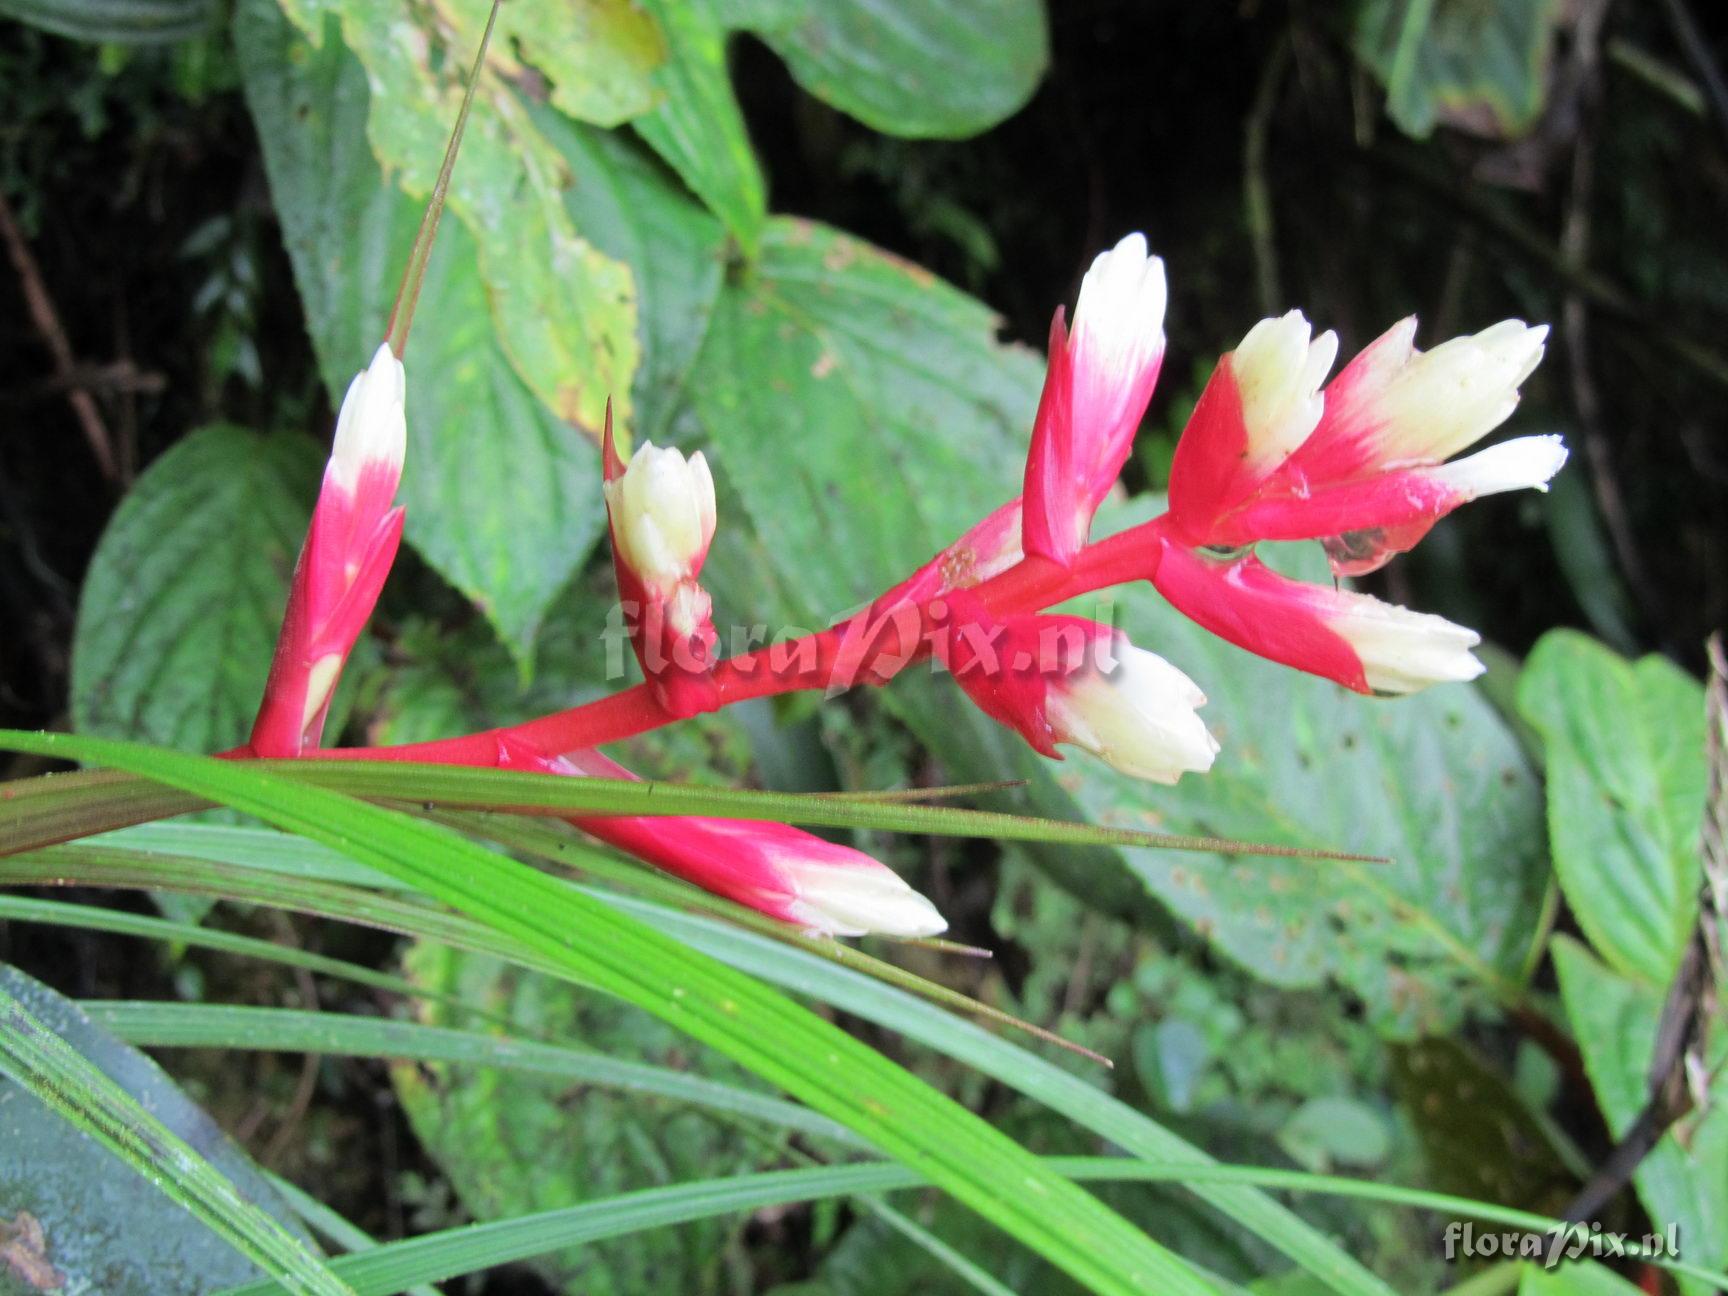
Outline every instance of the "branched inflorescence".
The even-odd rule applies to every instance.
[[[1417,543],[1438,518],[1477,496],[1546,484],[1567,457],[1557,436],[1522,437],[1452,460],[1506,420],[1543,352],[1546,329],[1511,320],[1422,352],[1414,348],[1415,319],[1399,322],[1328,381],[1338,344],[1296,312],[1258,323],[1215,369],[1176,448],[1166,514],[1095,542],[1091,522],[1124,466],[1164,356],[1165,271],[1134,233],[1097,258],[1083,281],[1071,329],[1058,309],[1021,492],[862,611],[807,639],[717,660],[711,601],[699,578],[717,523],[713,482],[704,457],[644,444],[625,462],[606,429],[605,494],[620,601],[645,682],[609,697],[519,725],[413,746],[317,753],[421,760],[566,774],[633,777],[598,747],[743,700],[782,692],[883,684],[913,661],[935,657],[976,705],[1051,759],[1076,746],[1129,775],[1165,784],[1210,769],[1219,748],[1198,714],[1205,696],[1181,670],[1104,623],[1043,611],[1081,594],[1144,579],[1200,626],[1252,652],[1365,693],[1400,694],[1480,674],[1472,630],[1364,595],[1284,578],[1254,556],[1260,540],[1319,540],[1340,577],[1370,572]],[[386,345],[344,399],[329,468],[299,563],[268,688],[247,755],[311,755],[338,675],[376,600],[399,540],[403,511],[393,505],[405,447],[404,366]],[[783,825],[700,817],[573,819],[592,836],[699,885],[814,932],[930,936],[946,926],[933,906],[872,857]]]

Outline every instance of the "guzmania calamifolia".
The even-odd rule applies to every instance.
[[[711,598],[698,579],[718,522],[713,481],[704,456],[645,444],[626,462],[605,437],[605,492],[620,599],[645,682],[610,696],[515,726],[405,747],[323,753],[489,765],[567,775],[634,777],[596,749],[719,706],[793,690],[879,685],[920,659],[941,662],[973,703],[1050,759],[1074,747],[1133,777],[1166,784],[1211,769],[1220,747],[1199,715],[1204,693],[1183,671],[1109,625],[1046,610],[1089,592],[1146,579],[1196,624],[1255,653],[1365,693],[1398,694],[1479,675],[1475,632],[1362,594],[1285,579],[1258,560],[1259,541],[1318,540],[1339,576],[1366,574],[1412,546],[1447,512],[1480,496],[1547,483],[1567,457],[1558,437],[1519,437],[1453,460],[1508,419],[1542,354],[1546,330],[1512,321],[1418,352],[1413,319],[1394,326],[1331,379],[1338,341],[1295,312],[1259,323],[1218,364],[1177,445],[1166,514],[1099,540],[1091,536],[1094,517],[1126,463],[1164,357],[1165,270],[1138,233],[1098,257],[1084,277],[1071,327],[1058,309],[1021,491],[858,613],[809,638],[720,660]],[[388,507],[401,462],[401,368],[384,350],[350,394],[257,731],[255,754],[296,754],[315,742],[323,707],[395,548],[402,514]],[[779,824],[700,818],[573,818],[574,825],[628,854],[787,922],[825,934],[933,935],[945,925],[931,904],[870,856]]]

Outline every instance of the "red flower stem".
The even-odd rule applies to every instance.
[[[442,740],[388,747],[328,749],[305,754],[317,758],[378,759],[493,766],[507,748],[554,755],[598,747],[662,727],[680,719],[660,706],[647,685],[637,685],[613,695],[517,725]],[[1067,569],[1044,559],[1027,559],[970,590],[994,613],[1011,615],[1038,611],[1090,592],[1150,577],[1158,562],[1162,517],[1089,545]],[[721,706],[798,690],[832,687],[843,652],[849,621],[801,639],[740,654],[717,663],[713,674]],[[906,644],[903,624],[885,619],[878,634],[857,653],[849,671],[852,682],[880,683],[929,652],[924,632],[943,617],[940,596],[917,608],[915,641]]]

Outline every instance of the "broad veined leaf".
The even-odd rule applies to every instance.
[[[80,731],[145,739],[182,748],[217,751],[244,741],[263,689],[317,480],[318,457],[311,439],[286,435],[262,436],[229,425],[195,431],[156,460],[127,495],[103,534],[84,583],[73,651],[72,700],[74,723]]]
[[[528,661],[539,622],[601,532],[603,520],[597,449],[535,396],[514,369],[495,332],[474,237],[454,220],[444,222],[430,265],[407,358],[409,445],[403,485],[408,539],[453,585],[481,606],[520,664]],[[298,37],[269,0],[243,0],[235,25],[248,101],[259,131],[283,231],[327,384],[336,398],[377,346],[420,215],[420,206],[391,187],[367,148],[368,84],[366,72],[331,34],[316,49]],[[473,162],[484,139],[471,136],[457,174]],[[429,129],[424,143],[434,164],[442,146]],[[551,283],[555,268],[547,261],[536,272]],[[610,371],[597,367],[586,371],[599,381]],[[616,374],[621,396],[629,373]]]
[[[1562,934],[1551,945],[1567,1016],[1580,1048],[1595,1096],[1614,1137],[1622,1137],[1637,1118],[1649,1098],[1649,1075],[1666,989],[1629,979],[1606,967],[1580,943]],[[1682,1257],[1693,1264],[1719,1265],[1728,1253],[1728,1082],[1722,1069],[1728,1050],[1719,1032],[1709,1060],[1713,1075],[1707,1110],[1684,1118],[1681,1126],[1666,1133],[1637,1169],[1633,1182],[1651,1220],[1659,1227],[1675,1226]],[[1700,1296],[1711,1290],[1707,1284],[1685,1279],[1682,1289]]]
[[[632,126],[679,175],[688,186],[721,220],[747,254],[755,252],[766,218],[766,186],[728,77],[726,45],[728,32],[720,10],[723,0],[642,0],[663,26],[670,55],[654,74],[659,99],[652,110],[635,119]]]
[[[1215,1290],[1184,1263],[1088,1194],[1053,1174],[1026,1150],[869,1047],[751,977],[741,975],[569,885],[443,830],[338,794],[281,780],[256,763],[230,762],[96,739],[0,731],[0,743],[18,750],[127,768],[339,849],[487,925],[522,952],[552,965],[562,977],[591,985],[644,1008],[855,1130],[888,1155],[910,1161],[939,1186],[1097,1292],[1130,1294],[1148,1289],[1197,1294]]]
[[[632,124],[724,222],[747,253],[754,253],[766,229],[765,184],[727,73],[727,45],[732,32],[749,30],[776,51],[804,89],[881,132],[916,137],[963,137],[989,128],[1019,109],[1028,100],[1048,61],[1048,41],[1042,0],[953,0],[937,5],[914,0],[831,0],[809,5],[791,0],[644,0],[665,29],[671,57],[654,72],[661,102]]]
[[[1534,124],[1543,107],[1555,27],[1563,6],[1556,0],[1365,0],[1359,11],[1354,40],[1356,54],[1388,88],[1387,112],[1404,132],[1422,139],[1438,124],[1453,125],[1481,135],[1505,138],[1521,135]]]
[[[466,1207],[479,1219],[501,1219],[558,1208],[632,1189],[767,1168],[779,1158],[779,1142],[759,1126],[749,1130],[715,1113],[680,1105],[644,1102],[640,1096],[572,1085],[568,1080],[482,1067],[422,1062],[393,1067],[395,1088],[420,1141],[447,1173]],[[406,971],[423,986],[502,1010],[520,1033],[571,1038],[612,1058],[739,1082],[740,1068],[690,1043],[669,1026],[628,1006],[482,956],[420,943],[409,952]],[[572,1249],[541,1257],[533,1266],[553,1285],[576,1296],[656,1296],[671,1290],[696,1296],[727,1289],[722,1254],[739,1229],[737,1220],[714,1220],[672,1231]],[[422,1018],[437,1025],[446,1015],[434,1010]]]
[[[245,1154],[148,1058],[111,1037],[71,1002],[13,968],[0,965],[0,1072],[0,1120],[0,1233],[10,1244],[0,1253],[0,1294],[30,1296],[42,1291],[101,1293],[105,1296],[194,1296],[255,1277],[260,1271],[236,1245],[264,1249],[274,1272],[293,1274],[293,1291],[339,1293],[349,1290],[322,1268],[304,1233],[288,1224],[288,1210]],[[54,1106],[43,1101],[41,1085],[53,1085]]]
[[[1667,660],[1653,655],[1631,663],[1582,634],[1561,630],[1546,635],[1531,654],[1518,684],[1519,710],[1542,737],[1545,751],[1549,835],[1557,879],[1572,911],[1596,952],[1617,972],[1661,989],[1671,981],[1695,922],[1702,871],[1698,846],[1706,789],[1704,701],[1700,685]]]
[[[633,391],[636,440],[663,439],[707,330],[719,292],[728,251],[723,224],[687,194],[657,160],[624,134],[585,127],[546,108],[536,108],[533,120],[567,163],[572,181],[564,191],[564,202],[577,228],[603,252],[630,266],[636,283],[641,354]]]
[[[1531,924],[1547,876],[1541,849],[1541,802],[1536,780],[1513,735],[1487,702],[1469,686],[1442,686],[1415,697],[1375,701],[1254,656],[1202,631],[1139,585],[1078,610],[1119,624],[1136,644],[1160,653],[1194,679],[1210,699],[1202,713],[1223,747],[1211,771],[1166,788],[1128,779],[1080,752],[1055,769],[1054,778],[1073,803],[1066,813],[1095,823],[1328,848],[1387,857],[1388,863],[1316,863],[1177,856],[1163,851],[1125,851],[1129,866],[1164,905],[1250,971],[1275,985],[1298,986],[1333,979],[1362,997],[1382,1026],[1402,1031],[1443,1027],[1491,994],[1511,992],[1540,933]],[[1293,553],[1287,569],[1324,581],[1319,553]],[[943,694],[952,710],[962,702],[949,687]],[[1038,758],[1016,750],[1021,768]]]
[[[937,5],[914,0],[833,0],[816,6],[791,0],[730,0],[743,24],[777,51],[804,89],[882,133],[913,137],[964,137],[990,128],[1017,111],[1030,98],[1049,60],[1043,0],[948,0]]]
[[[216,17],[216,5],[207,0],[0,0],[0,17],[21,21],[58,35],[91,42],[126,44],[156,44],[192,39],[208,31]]]
[[[608,397],[614,398],[618,420],[629,423],[628,390],[639,356],[635,333],[635,290],[629,269],[593,247],[573,226],[560,198],[569,178],[564,161],[536,129],[524,101],[498,69],[489,66],[477,91],[460,161],[452,175],[448,208],[474,238],[469,260],[484,285],[487,328],[524,382],[553,414],[598,438]],[[482,25],[479,21],[462,24],[448,43],[428,32],[422,18],[384,0],[289,0],[283,12],[316,45],[325,42],[327,16],[340,17],[342,40],[364,65],[372,89],[364,126],[373,151],[402,190],[421,201],[431,193]],[[482,20],[487,6],[475,0],[473,18]]]

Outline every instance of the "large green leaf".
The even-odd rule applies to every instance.
[[[410,440],[403,485],[408,539],[451,583],[481,606],[520,662],[526,662],[540,621],[600,533],[602,520],[597,450],[523,382],[495,328],[496,287],[481,272],[479,242],[460,221],[444,222],[427,276],[407,361]],[[236,17],[236,34],[249,104],[259,132],[283,232],[326,381],[336,397],[376,346],[419,218],[419,205],[388,184],[366,144],[368,76],[331,32],[316,49],[294,33],[269,0],[244,0]],[[597,419],[607,391],[626,397],[636,344],[632,333],[615,350],[633,357],[625,367],[584,360],[576,365],[593,398],[582,417]],[[558,290],[598,311],[617,305],[624,329],[634,328],[634,311],[613,294],[566,279]],[[457,175],[467,174],[489,142],[471,131]],[[559,282],[560,269],[543,244],[535,273],[547,284]],[[487,229],[479,238],[522,249],[524,236]],[[442,145],[427,123],[424,165],[435,163]]]
[[[131,44],[151,44],[191,39],[205,33],[213,23],[217,7],[209,0],[0,0],[0,17],[22,21],[59,35],[92,42]]]
[[[637,439],[662,439],[683,394],[684,386],[710,322],[725,266],[726,238],[722,224],[683,190],[654,157],[624,135],[583,126],[543,107],[534,112],[534,121],[565,162],[573,179],[562,196],[575,226],[603,252],[630,266],[636,284],[641,355],[632,396]]]
[[[730,0],[746,19],[745,25],[780,54],[799,83],[811,93],[884,133],[915,137],[963,137],[983,131],[1013,114],[1029,99],[1045,69],[1049,54],[1043,0],[833,0],[813,5],[794,0]]]
[[[766,217],[766,185],[729,80],[726,48],[728,32],[719,10],[724,0],[643,0],[645,7],[657,17],[665,33],[671,56],[654,74],[658,100],[653,109],[634,120],[635,129],[720,219],[747,254],[755,251]]]
[[[1212,1289],[1185,1264],[981,1120],[844,1032],[752,978],[743,976],[554,878],[473,845],[450,832],[331,792],[282,780],[260,767],[94,739],[0,731],[0,744],[39,754],[127,768],[332,846],[483,922],[526,954],[649,1011],[857,1131],[890,1156],[907,1161],[970,1207],[1099,1293],[1206,1292]]]
[[[145,1056],[111,1038],[69,1001],[12,968],[0,965],[0,1119],[0,1229],[20,1237],[39,1231],[27,1263],[11,1264],[0,1254],[0,1296],[34,1296],[40,1291],[101,1293],[105,1296],[195,1296],[257,1275],[251,1256],[292,1277],[294,1292],[342,1293],[348,1289],[321,1267],[304,1234],[287,1226],[287,1209],[243,1152]]]
[[[643,0],[664,26],[671,57],[653,74],[660,99],[653,110],[635,119],[635,128],[724,222],[747,253],[754,253],[766,230],[765,184],[730,82],[726,50],[733,31],[749,31],[775,50],[804,89],[881,132],[914,137],[962,137],[988,129],[1018,110],[1030,97],[1049,60],[1043,0],[825,0],[820,5],[791,0]]]
[[[1555,28],[1564,7],[1556,0],[1361,0],[1354,38],[1355,53],[1387,86],[1387,112],[1404,132],[1423,139],[1439,124],[1449,124],[1494,137],[1515,137],[1532,128],[1544,105]]]
[[[628,386],[638,360],[634,286],[629,269],[601,253],[575,229],[560,197],[569,179],[563,160],[538,131],[517,91],[493,61],[483,75],[466,128],[462,157],[451,178],[448,209],[474,238],[466,263],[485,287],[485,327],[527,386],[553,414],[598,436],[607,399],[615,398],[619,419],[628,422]],[[371,90],[364,131],[378,160],[402,189],[420,200],[431,194],[488,6],[485,0],[465,0],[446,9],[455,20],[450,37],[385,0],[287,0],[282,11],[316,45],[327,39],[326,17],[340,17],[342,40],[365,67]],[[549,25],[563,34],[569,6]],[[611,51],[595,46],[590,56],[603,62]],[[579,70],[572,83],[598,81]],[[631,45],[650,38],[637,33],[625,37]]]
[[[500,1219],[577,1204],[633,1188],[735,1174],[771,1165],[779,1156],[778,1140],[739,1127],[720,1115],[681,1105],[645,1103],[637,1095],[574,1087],[568,1081],[511,1070],[433,1063],[394,1067],[395,1088],[422,1144],[444,1169],[467,1208],[480,1219]],[[704,1050],[694,1052],[677,1030],[630,1007],[482,956],[421,943],[407,957],[408,974],[427,987],[507,1012],[518,1034],[565,1036],[613,1058],[738,1081],[739,1069]],[[575,1296],[655,1296],[670,1290],[695,1296],[725,1290],[722,1254],[737,1234],[737,1222],[717,1219],[679,1229],[559,1252],[540,1258],[534,1266],[550,1282]],[[445,1015],[434,1010],[424,1018],[436,1025]]]
[[[316,487],[319,462],[308,438],[262,436],[230,426],[213,426],[193,433],[156,460],[127,495],[102,536],[84,583],[73,650],[72,706],[75,725],[84,732],[139,738],[191,749],[220,750],[243,741],[263,690],[294,565]]]
[[[1643,1109],[1649,1096],[1648,1081],[1666,990],[1623,977],[1600,962],[1581,944],[1564,935],[1556,937],[1552,947],[1565,1009],[1581,1050],[1596,1099],[1615,1138],[1624,1135]],[[1728,1059],[1728,1041],[1718,1037],[1709,1060],[1714,1072],[1707,1111],[1685,1118],[1681,1125],[1665,1134],[1639,1166],[1633,1181],[1651,1220],[1660,1228],[1675,1225],[1682,1256],[1693,1264],[1719,1265],[1728,1254],[1728,1081],[1721,1068]],[[1683,1289],[1700,1295],[1712,1289],[1693,1281]]]
[[[1699,684],[1662,657],[1652,656],[1631,663],[1584,635],[1564,630],[1547,634],[1531,654],[1519,682],[1519,710],[1542,737],[1545,750],[1549,834],[1557,877],[1571,910],[1594,949],[1617,972],[1661,989],[1671,981],[1695,922],[1702,872],[1698,845],[1706,790],[1704,696]]]

